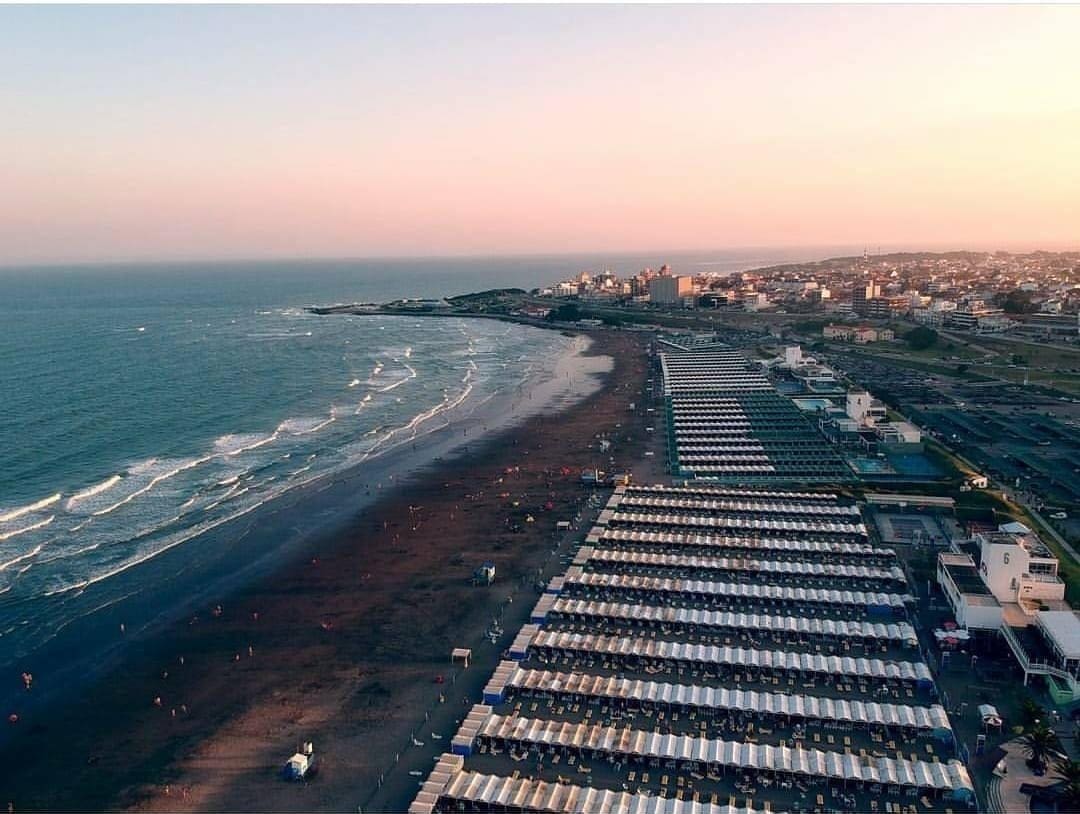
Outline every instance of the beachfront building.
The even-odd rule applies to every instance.
[[[1064,600],[1065,584],[1058,574],[1059,561],[1049,549],[1026,527],[1016,524],[1020,527],[1008,532],[1007,525],[994,532],[976,534],[974,538],[980,549],[980,573],[993,594],[999,601],[1018,604],[1024,611],[1032,614],[1048,602]]]
[[[952,551],[938,554],[937,579],[953,611],[957,624],[962,628],[971,632],[1000,630],[1003,618],[1002,606],[983,580],[971,555]]]
[[[867,390],[852,390],[847,393],[846,400],[846,412],[848,417],[862,426],[872,427],[877,422],[883,420],[887,417],[887,409],[885,405],[871,395]]]
[[[618,486],[564,573],[550,581],[492,676],[409,810],[414,814],[442,811],[656,811],[691,814],[810,810],[900,811],[917,804],[921,812],[963,810],[975,804],[971,779],[959,759],[948,713],[940,703],[911,621],[912,599],[894,550],[871,543],[858,507],[835,493],[779,489],[754,489],[692,482],[679,487]]]
[[[1023,671],[1025,684],[1034,675],[1042,676],[1055,703],[1068,704],[1080,698],[1080,622],[1064,598],[1066,585],[1058,573],[1059,561],[1026,525],[1014,522],[1000,525],[996,531],[976,533],[972,538],[977,547],[978,565],[972,555],[958,551],[944,552],[938,555],[937,578],[960,627],[973,633],[998,631]]]

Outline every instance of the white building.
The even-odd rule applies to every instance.
[[[1003,611],[1001,605],[984,582],[970,555],[952,552],[944,552],[938,555],[937,579],[953,610],[958,625],[968,630],[998,630],[1002,627]]]
[[[853,326],[830,324],[823,327],[823,337],[827,339],[850,340],[853,336],[855,330]]]
[[[863,425],[872,426],[879,420],[883,420],[887,414],[885,405],[872,397],[870,393],[864,390],[855,390],[848,393],[846,399],[846,412],[849,417]]]
[[[749,292],[742,297],[742,305],[745,310],[751,312],[755,312],[769,307],[770,305],[767,294],[762,292]]]
[[[897,421],[895,422],[879,422],[875,428],[877,434],[883,443],[894,445],[916,445],[921,443],[921,429],[907,421]]]
[[[1025,613],[1033,615],[1046,601],[1063,601],[1065,592],[1065,584],[1058,575],[1058,559],[1030,531],[1017,533],[1021,529],[1027,529],[1021,524],[1007,524],[995,532],[975,534],[975,541],[980,545],[980,573],[994,596],[1001,602],[1018,603]]]
[[[693,296],[693,281],[691,277],[662,275],[651,279],[648,284],[650,301],[657,304],[668,305],[682,305],[684,298]]]
[[[1054,656],[1054,666],[1074,676],[1080,676],[1080,621],[1073,610],[1063,611],[1040,611],[1035,618],[1036,628],[1042,635],[1043,640]]]

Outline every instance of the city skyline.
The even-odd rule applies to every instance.
[[[1073,7],[727,7],[7,8],[0,12],[0,70],[15,79],[0,90],[8,160],[0,173],[0,263],[588,253],[714,247],[876,245],[918,248],[1072,248],[1080,221],[1080,110],[1069,88],[1080,62],[1070,43],[1080,31],[1080,9]]]

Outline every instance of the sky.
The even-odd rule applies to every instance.
[[[1080,246],[1080,6],[768,6],[350,6],[0,7],[0,264],[128,260],[515,254],[832,245],[980,248]]]

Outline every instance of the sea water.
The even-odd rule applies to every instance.
[[[610,265],[602,257],[520,259],[141,265],[0,270],[0,632],[0,664],[24,657],[69,625],[74,618],[119,600],[108,587],[132,584],[117,577],[314,479],[367,462],[446,423],[450,414],[551,373],[553,363],[572,341],[558,332],[483,320],[385,316],[316,316],[305,305],[448,295],[505,286],[538,287],[580,270]],[[787,259],[783,252],[683,257],[686,271],[727,270]],[[619,258],[622,274],[669,258]]]

